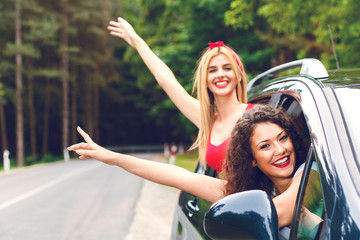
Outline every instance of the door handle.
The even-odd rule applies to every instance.
[[[193,214],[199,211],[199,207],[197,206],[198,198],[197,196],[194,200],[189,200],[186,205],[186,209],[188,210],[188,215],[190,218],[194,215]]]

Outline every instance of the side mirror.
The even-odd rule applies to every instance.
[[[204,228],[206,233],[210,238],[215,240],[222,239],[271,239],[275,240],[279,239],[278,217],[275,207],[270,197],[266,192],[259,190],[251,190],[230,195],[214,203],[204,216]]]

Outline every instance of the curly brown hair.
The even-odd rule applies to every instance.
[[[296,169],[305,161],[307,150],[307,145],[302,134],[300,134],[291,117],[281,108],[275,108],[269,105],[258,105],[244,114],[238,121],[232,132],[232,136],[226,159],[224,162],[223,167],[222,177],[225,181],[224,190],[224,194],[227,195],[246,190],[259,189],[263,190],[270,194],[273,192],[273,183],[257,167],[252,167],[252,160],[254,160],[250,144],[250,138],[254,128],[257,124],[265,122],[270,122],[278,125],[284,129],[291,139],[294,146],[296,158]]]

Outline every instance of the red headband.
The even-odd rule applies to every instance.
[[[243,68],[240,60],[238,56],[232,49],[228,47],[221,41],[218,41],[214,43],[210,42],[209,43],[209,50],[206,52],[208,52],[213,49],[217,47],[223,47],[230,51],[233,55],[235,58],[237,63],[241,70],[243,70]]]

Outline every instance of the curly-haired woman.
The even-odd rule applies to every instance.
[[[292,119],[281,109],[276,109],[268,105],[259,105],[248,111],[239,119],[232,133],[227,159],[224,163],[222,179],[215,178],[190,172],[182,168],[172,165],[149,161],[107,150],[94,143],[86,133],[79,128],[79,132],[87,142],[74,145],[68,148],[80,154],[80,159],[89,158],[94,158],[108,164],[119,166],[129,172],[157,183],[174,187],[210,201],[214,202],[230,194],[251,189],[262,189],[271,195],[278,214],[279,227],[290,225],[294,211],[288,211],[294,208],[303,168],[306,151],[303,139],[297,131]]]

